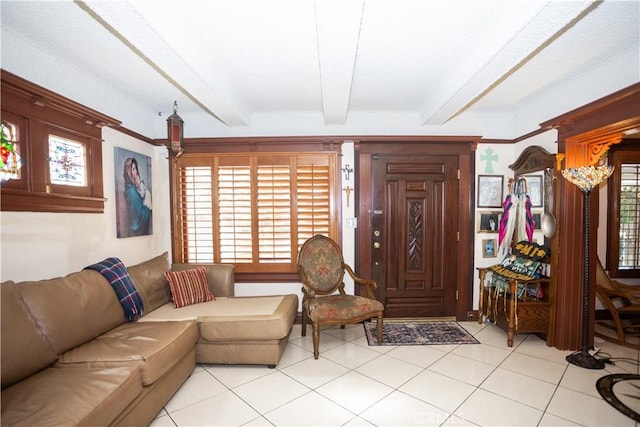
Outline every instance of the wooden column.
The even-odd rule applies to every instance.
[[[577,167],[595,164],[611,145],[620,142],[626,133],[640,130],[640,82],[613,94],[541,124],[543,128],[554,127],[558,132],[558,153],[565,154],[561,168]],[[557,245],[557,282],[554,314],[555,319],[551,345],[563,350],[579,350],[581,343],[582,304],[582,266],[583,242],[581,225],[583,220],[583,195],[577,187],[560,177],[556,187],[558,195],[556,211],[558,216],[556,233]],[[593,326],[595,303],[595,295],[592,279],[590,285],[590,341],[593,341]],[[595,259],[597,243],[596,227],[591,227],[589,255],[591,259]],[[598,201],[592,193],[590,219],[592,224],[598,224]],[[593,279],[596,274],[589,274]]]

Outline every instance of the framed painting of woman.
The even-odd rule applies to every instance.
[[[117,238],[121,238],[153,234],[152,208],[151,158],[147,156],[128,150],[119,147],[115,147],[114,155],[115,175],[116,205]]]

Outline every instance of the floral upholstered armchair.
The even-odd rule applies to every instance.
[[[298,275],[303,285],[302,316],[302,336],[306,335],[307,322],[311,321],[313,333],[314,358],[318,360],[319,352],[319,330],[322,325],[340,325],[343,329],[346,324],[358,323],[371,318],[377,318],[377,334],[378,344],[382,342],[383,314],[384,308],[383,304],[376,300],[373,290],[377,289],[377,284],[373,281],[358,277],[344,261],[342,253],[337,244],[329,238],[321,235],[316,235],[305,242],[301,248],[298,258],[297,269]],[[345,270],[351,276],[356,284],[363,286],[366,296],[350,295],[346,294],[343,281]]]

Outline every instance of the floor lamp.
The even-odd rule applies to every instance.
[[[583,368],[592,369],[604,369],[604,361],[596,358],[589,353],[589,306],[590,296],[589,263],[590,205],[590,198],[592,190],[609,177],[614,169],[610,166],[603,165],[596,167],[592,166],[576,168],[569,168],[561,171],[565,179],[578,187],[581,191],[583,195],[583,286],[582,337],[581,349],[567,356],[566,359],[569,363]]]

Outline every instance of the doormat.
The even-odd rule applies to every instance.
[[[421,345],[469,344],[479,344],[478,340],[455,321],[411,321],[401,322],[385,321],[383,324],[382,346]],[[364,328],[369,346],[378,346],[377,339],[377,334],[376,321],[364,321]]]

